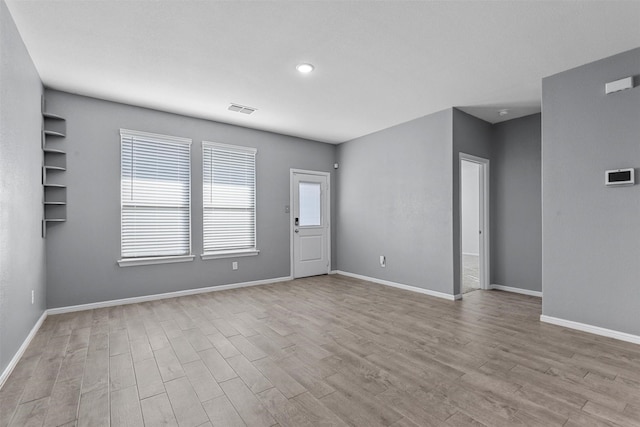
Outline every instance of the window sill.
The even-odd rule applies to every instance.
[[[120,267],[125,267],[146,265],[171,263],[188,262],[193,261],[195,257],[194,255],[185,255],[183,256],[171,256],[159,257],[137,258],[130,258],[118,260],[117,262]]]
[[[205,253],[201,255],[201,259],[204,260],[241,257],[256,256],[258,255],[260,251],[256,249],[251,249],[247,250],[240,250],[222,251]]]

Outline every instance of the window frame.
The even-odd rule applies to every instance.
[[[192,261],[195,257],[193,253],[192,224],[192,173],[191,156],[192,140],[188,138],[165,135],[120,128],[120,133],[120,258],[116,263],[121,267],[169,263],[186,262]],[[170,144],[183,144],[188,146],[188,162],[189,168],[187,176],[188,176],[188,238],[189,246],[188,254],[176,255],[168,255],[129,257],[123,257],[123,209],[124,205],[122,186],[123,163],[122,159],[124,138],[131,138],[135,139],[136,137],[143,138],[159,144],[167,143]]]
[[[202,245],[203,253],[200,255],[202,260],[243,257],[255,256],[259,255],[257,229],[257,149],[253,147],[227,144],[209,141],[202,141],[202,238]],[[252,154],[254,159],[253,168],[254,177],[253,184],[253,247],[248,248],[225,249],[213,251],[205,251],[205,197],[204,193],[205,189],[205,166],[206,159],[205,150],[215,148],[228,151],[245,154]]]

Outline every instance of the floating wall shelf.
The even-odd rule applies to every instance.
[[[66,186],[64,183],[64,173],[66,170],[66,152],[64,149],[62,138],[66,138],[66,121],[62,116],[44,111],[44,99],[43,101],[43,110],[42,139],[43,161],[42,173],[43,193],[43,212],[42,231],[43,237],[46,237],[47,225],[51,223],[66,222],[66,207],[67,203],[66,196]]]
[[[60,132],[58,132],[50,130],[44,130],[45,135],[48,136],[66,137],[66,135]],[[61,119],[56,119],[59,120],[63,120]]]
[[[66,152],[62,150],[58,149],[55,149],[46,147],[42,150],[47,153],[51,153],[66,154]]]
[[[66,119],[58,115],[46,112],[43,112],[42,114],[44,119],[53,119],[64,120]]]

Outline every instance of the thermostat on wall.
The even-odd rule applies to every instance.
[[[607,186],[620,185],[632,185],[635,183],[634,174],[634,168],[626,168],[628,169],[607,170],[605,173],[605,183]]]

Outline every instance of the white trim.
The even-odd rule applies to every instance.
[[[250,249],[248,250],[234,250],[213,252],[205,253],[200,255],[202,260],[220,259],[227,258],[243,257],[256,256],[258,255],[260,251],[256,249]]]
[[[474,253],[462,252],[462,255],[474,256],[478,256],[479,258],[479,253]]]
[[[193,261],[195,257],[194,255],[185,255],[183,256],[152,257],[138,258],[130,258],[118,260],[117,262],[120,267],[125,267],[146,265],[161,264],[171,263],[188,262]]]
[[[0,389],[2,388],[5,382],[13,371],[33,339],[47,317],[49,312],[45,310],[31,330],[26,338],[5,369],[0,376]]]
[[[462,152],[459,152],[459,158],[462,160],[466,160],[472,162],[481,164],[485,164],[489,162],[489,159],[488,159],[473,155]]]
[[[518,288],[494,284],[491,284],[489,289],[493,289],[503,291],[510,292],[527,295],[542,298],[543,295],[541,291],[536,291]]]
[[[321,176],[326,177],[327,181],[326,202],[326,213],[327,219],[326,223],[327,229],[327,274],[331,274],[331,259],[332,255],[331,248],[331,230],[332,226],[331,205],[331,173],[329,172],[305,170],[301,169],[291,168],[290,171],[290,214],[289,212],[290,220],[290,276],[295,279],[294,270],[295,261],[294,258],[294,231],[295,227],[294,220],[294,174],[303,174]]]
[[[482,265],[480,265],[480,270],[481,278],[480,283],[482,289],[490,289],[490,196],[490,160],[480,157],[461,152],[459,152],[459,164],[458,183],[459,203],[458,207],[459,213],[459,242],[460,252],[462,249],[462,182],[462,160],[473,162],[479,164],[481,169],[480,175],[481,197],[480,201],[483,205],[481,209],[480,221],[482,226],[482,233],[480,247]],[[460,259],[460,280],[462,283],[463,271],[462,273],[463,266],[462,259]]]
[[[243,151],[252,154],[257,154],[257,148],[244,146],[227,144],[202,140],[202,146],[217,147],[228,150]]]
[[[336,273],[342,275],[359,279],[383,285],[419,293],[452,301],[461,299],[462,295],[459,294],[455,295],[447,294],[442,292],[434,291],[409,285],[394,282],[375,278],[339,270],[336,270]]]
[[[134,137],[147,138],[156,140],[160,140],[166,142],[174,142],[187,144],[192,145],[192,139],[188,138],[159,134],[152,133],[132,130],[120,128],[120,132],[121,138],[129,136],[130,137]]]
[[[327,274],[332,275],[338,274],[338,270],[332,270]]]
[[[246,282],[200,288],[157,294],[135,297],[71,306],[48,309],[47,311],[49,315],[59,314],[122,305],[139,303],[149,301],[165,299],[204,293],[254,286],[264,285],[292,280],[292,277],[280,277],[277,278]]]
[[[542,322],[590,333],[636,344],[640,344],[640,336],[626,333],[604,328],[586,324],[563,319],[553,317],[544,315],[540,315],[540,321]]]

